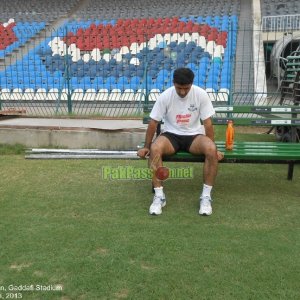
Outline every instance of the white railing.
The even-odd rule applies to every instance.
[[[297,15],[291,15],[271,16],[264,16],[262,19],[262,28],[264,32],[267,31],[285,31],[296,30],[300,30],[300,14],[295,14]]]

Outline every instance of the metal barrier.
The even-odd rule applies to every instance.
[[[263,31],[276,32],[283,31],[287,32],[288,31],[293,31],[300,30],[300,14],[296,14],[294,15],[290,15],[270,16],[264,16],[262,19],[262,29]]]

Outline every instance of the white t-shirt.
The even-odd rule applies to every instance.
[[[179,97],[177,94],[174,86],[170,87],[161,94],[156,101],[150,114],[150,118],[151,118],[157,121],[164,121],[163,132],[169,132],[180,135],[186,135],[205,134],[204,129],[199,120],[205,120],[215,114],[215,111],[208,95],[205,90],[197,86],[192,85],[191,89],[184,98]]]

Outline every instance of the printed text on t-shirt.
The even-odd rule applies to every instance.
[[[176,123],[179,125],[183,125],[188,124],[190,120],[191,114],[180,114],[176,115]]]

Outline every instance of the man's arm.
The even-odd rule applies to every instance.
[[[205,120],[204,119],[203,123],[205,130],[206,136],[209,137],[214,143],[214,129],[213,125],[212,120],[213,119],[209,118]],[[223,159],[224,158],[224,154],[221,152],[217,150],[217,157],[219,161]]]
[[[145,142],[144,147],[138,150],[137,155],[142,158],[144,158],[150,154],[150,149],[152,141],[156,132],[157,127],[159,122],[153,119],[152,118],[149,122],[148,127],[146,133]]]
[[[209,118],[205,120],[203,120],[203,123],[205,130],[206,137],[207,135],[213,142],[214,140],[214,129],[213,125],[212,120],[213,119]]]

